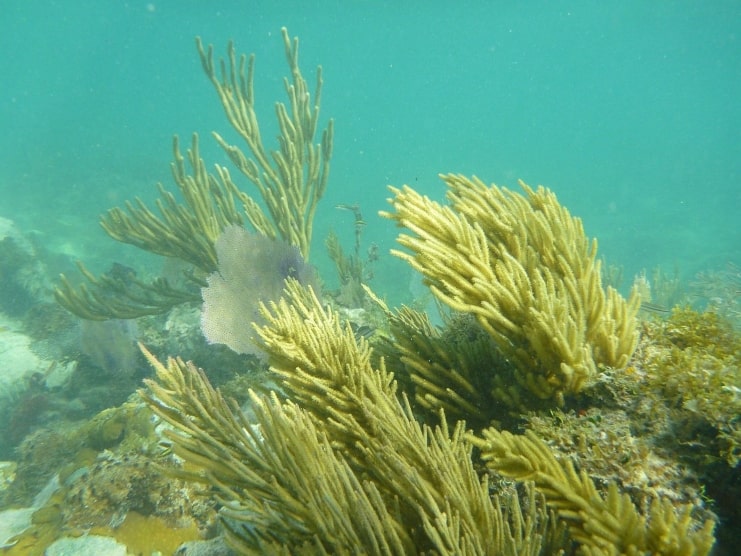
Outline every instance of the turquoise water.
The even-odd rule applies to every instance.
[[[137,251],[114,245],[96,224],[99,212],[138,196],[152,202],[157,181],[170,185],[171,136],[201,133],[203,154],[209,164],[227,162],[208,134],[215,129],[233,138],[212,87],[201,70],[193,39],[198,34],[221,54],[232,37],[239,51],[257,53],[256,94],[266,143],[275,136],[273,102],[284,99],[281,81],[286,69],[279,29],[284,25],[301,40],[300,62],[310,83],[317,63],[324,66],[323,118],[335,118],[335,146],[329,190],[317,217],[312,259],[322,268],[329,264],[321,242],[331,228],[352,245],[353,214],[335,209],[337,203],[358,203],[368,224],[363,241],[378,243],[382,253],[373,286],[395,303],[410,296],[411,272],[385,252],[393,246],[396,229],[375,214],[386,207],[386,184],[408,184],[438,199],[445,193],[438,172],[461,172],[514,188],[517,178],[552,188],[573,214],[583,217],[588,235],[599,238],[601,252],[609,262],[625,266],[625,276],[660,265],[690,279],[700,270],[722,269],[727,262],[741,264],[739,218],[741,203],[741,71],[740,40],[741,6],[737,1],[691,2],[359,2],[248,2],[162,1],[148,2],[35,2],[4,1],[0,21],[0,123],[0,215],[15,220],[24,231],[34,233],[52,250],[104,270],[112,260],[136,263]]]

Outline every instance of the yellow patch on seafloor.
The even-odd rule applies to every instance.
[[[133,554],[150,554],[157,552],[164,554],[173,554],[182,543],[202,539],[197,527],[193,525],[183,528],[174,528],[168,525],[166,521],[156,516],[145,516],[136,512],[129,512],[123,523],[115,529],[100,527],[94,528],[91,533],[113,537],[118,541],[126,545],[129,552]]]

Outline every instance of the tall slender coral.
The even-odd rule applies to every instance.
[[[173,162],[171,166],[173,178],[184,201],[183,205],[159,183],[158,187],[161,197],[156,203],[160,216],[151,211],[139,198],[135,205],[127,201],[125,210],[117,207],[109,210],[101,219],[101,227],[114,239],[162,256],[178,258],[191,264],[203,272],[211,272],[215,269],[217,262],[214,244],[224,228],[230,225],[242,225],[245,219],[235,205],[236,185],[232,182],[227,173],[219,172],[219,178],[209,174],[199,152],[198,136],[194,134],[187,156],[193,174],[189,176],[176,136],[173,142]]]
[[[472,314],[519,370],[516,377],[521,386],[541,398],[559,400],[565,394],[579,392],[596,373],[598,365],[624,367],[634,350],[638,335],[635,320],[640,300],[633,294],[627,302],[612,288],[602,289],[596,241],[587,239],[580,219],[571,216],[552,192],[542,187],[534,190],[521,181],[524,195],[458,175],[445,175],[450,206],[443,206],[407,187],[391,190],[395,197],[389,200],[396,212],[381,213],[411,231],[412,235],[402,234],[397,241],[408,250],[394,252],[420,272],[436,297],[454,310]]]
[[[239,147],[229,144],[218,132],[212,134],[234,164],[256,187],[268,210],[269,218],[255,200],[245,192],[239,192],[248,220],[257,231],[270,237],[278,237],[299,248],[305,259],[309,257],[313,220],[317,205],[325,191],[329,174],[334,125],[331,119],[322,134],[320,144],[313,143],[318,125],[322,85],[322,67],[318,67],[313,103],[306,80],[302,76],[298,63],[298,38],[291,40],[285,27],[281,29],[282,35],[291,77],[283,79],[290,107],[277,102],[276,111],[280,132],[278,150],[268,152],[263,145],[254,105],[253,81],[255,57],[241,56],[238,63],[232,42],[228,47],[228,64],[222,60],[218,71],[214,63],[212,46],[205,50],[200,39],[196,39],[202,66],[217,92],[228,120],[246,143],[253,158],[246,157]]]
[[[250,57],[247,70],[245,55],[238,61],[231,42],[228,49],[228,63],[222,59],[219,72],[214,64],[212,47],[204,48],[199,37],[196,42],[203,68],[218,93],[229,122],[245,141],[248,153],[226,142],[217,132],[213,135],[239,171],[256,186],[266,212],[259,201],[237,187],[226,167],[215,165],[215,175],[208,172],[199,154],[197,134],[193,136],[193,145],[187,154],[193,174],[188,175],[177,137],[174,141],[173,178],[185,203],[180,203],[172,193],[159,184],[158,215],[139,199],[120,208],[112,208],[101,219],[102,228],[114,239],[156,254],[179,259],[195,267],[185,292],[160,278],[152,282],[117,280],[104,276],[97,278],[82,268],[87,282],[75,287],[65,276],[54,292],[58,302],[72,312],[85,319],[129,318],[163,312],[182,302],[198,299],[197,287],[203,286],[203,275],[215,271],[217,263],[215,241],[226,226],[249,224],[258,232],[272,238],[279,238],[296,247],[308,259],[315,211],[328,183],[334,128],[332,119],[322,133],[321,143],[314,144],[318,124],[322,82],[321,66],[317,71],[317,84],[313,98],[298,65],[298,39],[291,40],[284,27],[282,34],[290,75],[284,82],[289,104],[277,103],[276,110],[280,131],[278,149],[270,151],[263,145],[254,106],[254,55]],[[241,201],[243,212],[236,207]]]
[[[145,315],[162,313],[181,303],[199,300],[198,288],[203,285],[202,275],[216,270],[217,258],[214,244],[223,229],[230,225],[242,225],[245,220],[235,204],[236,187],[227,174],[221,171],[218,179],[207,172],[205,164],[199,153],[198,135],[194,135],[191,149],[186,153],[193,175],[189,173],[176,136],[173,143],[172,175],[184,202],[179,202],[174,194],[158,184],[161,198],[156,202],[159,215],[147,207],[141,199],[126,203],[126,208],[111,208],[101,219],[101,227],[115,240],[133,245],[143,250],[182,261],[194,269],[186,274],[186,287],[176,287],[163,277],[149,282],[137,279],[133,274],[124,276],[109,273],[96,277],[78,262],[86,283],[74,286],[64,274],[54,293],[56,300],[65,308],[84,319],[103,320],[114,318],[135,318]]]

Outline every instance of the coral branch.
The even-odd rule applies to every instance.
[[[487,187],[479,180],[448,174],[443,178],[450,188],[448,195],[451,205],[444,207],[405,186],[402,190],[390,188],[395,197],[389,200],[397,212],[382,214],[410,230],[412,235],[400,234],[398,242],[409,251],[393,252],[421,273],[434,294],[452,309],[473,315],[504,353],[519,369],[516,378],[521,386],[542,399],[561,399],[564,394],[579,392],[596,373],[598,365],[623,367],[635,348],[637,333],[635,322],[639,301],[635,294],[626,302],[614,289],[602,290],[596,241],[588,241],[579,218],[573,218],[550,191],[541,187],[536,191],[521,182],[525,196],[495,186]]]

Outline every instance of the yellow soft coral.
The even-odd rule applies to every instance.
[[[573,217],[550,190],[540,186],[536,191],[520,181],[524,195],[458,175],[444,175],[443,179],[450,188],[447,196],[451,206],[443,206],[407,187],[391,190],[395,196],[389,201],[396,211],[381,213],[411,231],[412,235],[402,234],[397,241],[409,251],[393,251],[421,273],[434,294],[452,309],[474,315],[503,352],[518,368],[517,381],[539,398],[560,400],[564,394],[579,392],[596,373],[598,365],[618,367],[626,365],[638,341],[635,320],[640,300],[633,294],[627,302],[612,288],[602,289],[599,263],[596,259],[597,241],[586,238],[580,219]]]

